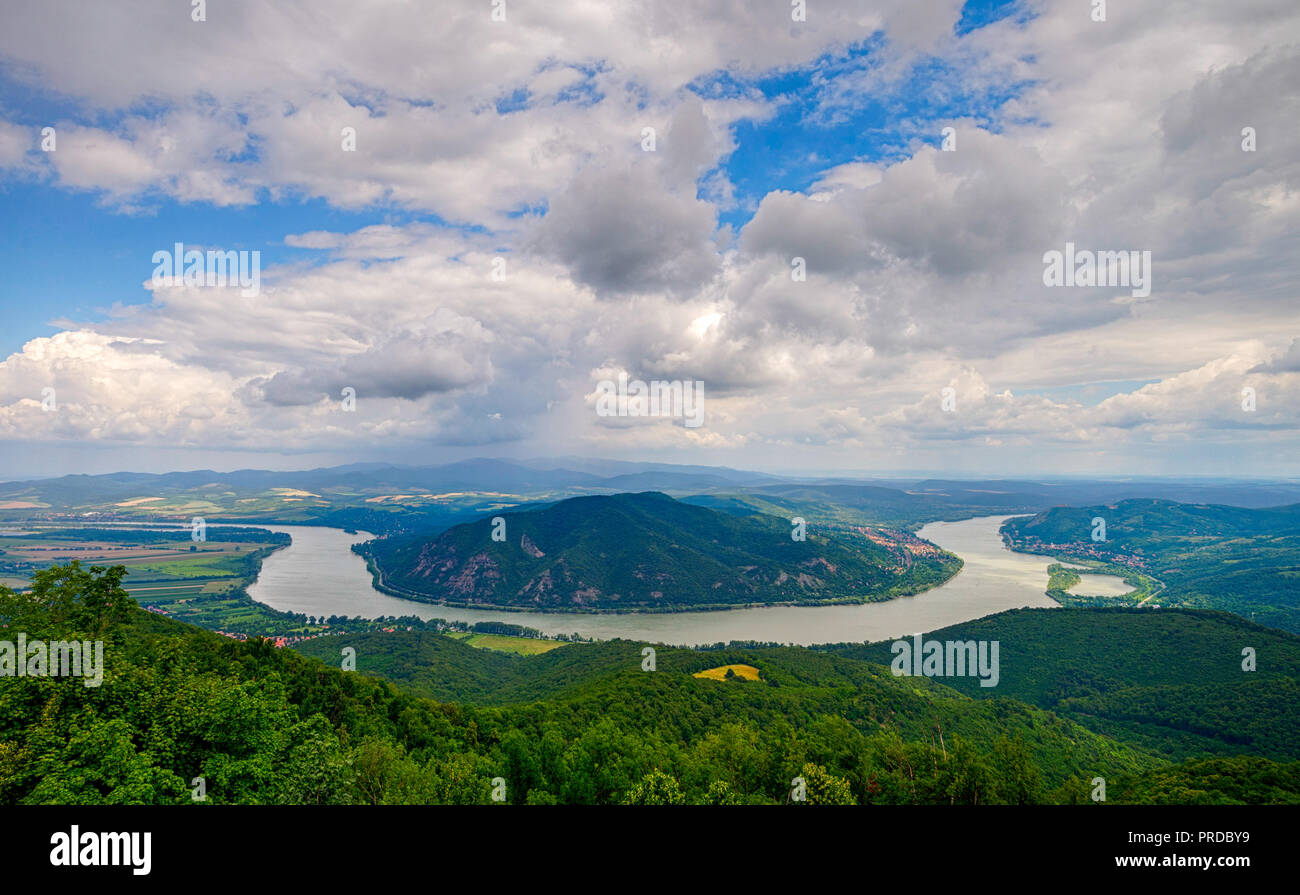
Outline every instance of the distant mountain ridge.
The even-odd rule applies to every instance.
[[[1300,501],[1300,485],[1286,482],[1177,481],[1173,480],[1113,481],[1076,480],[1045,482],[1010,480],[974,481],[784,477],[725,467],[571,458],[514,461],[479,457],[436,466],[405,466],[372,462],[296,471],[244,469],[226,473],[207,470],[161,473],[122,472],[0,483],[0,523],[30,518],[39,521],[186,521],[195,516],[224,522],[328,525],[383,534],[440,531],[483,514],[582,495],[658,491],[702,505],[746,515],[757,512],[843,526],[874,526],[912,531],[933,520],[954,521],[980,515],[1039,513],[1057,505],[1086,505],[1132,498],[1155,498],[1264,507]]]
[[[1130,481],[1086,480],[952,480],[863,477],[782,476],[730,467],[567,458],[518,461],[479,457],[440,465],[416,466],[369,462],[287,471],[250,469],[221,472],[206,469],[160,473],[125,471],[93,475],[79,474],[0,482],[0,498],[10,499],[23,494],[47,493],[56,497],[69,491],[106,497],[137,493],[142,487],[166,490],[195,488],[215,484],[234,487],[317,486],[468,488],[475,489],[582,487],[625,490],[638,483],[653,491],[730,486],[778,492],[803,489],[816,492],[866,488],[880,493],[994,506],[1029,504],[1045,508],[1055,505],[1104,502],[1145,497],[1192,503],[1215,503],[1249,507],[1279,506],[1300,501],[1300,483],[1145,479]]]

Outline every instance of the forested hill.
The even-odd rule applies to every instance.
[[[556,609],[694,609],[755,603],[859,602],[917,592],[942,582],[959,568],[960,561],[913,537],[808,529],[805,540],[793,540],[791,520],[756,513],[740,515],[688,504],[656,492],[570,498],[543,509],[508,513],[456,526],[434,537],[389,538],[369,543],[364,551],[378,573],[377,584],[405,597],[450,603]]]
[[[984,689],[972,678],[944,678],[948,685],[976,698],[1009,697],[1055,711],[1095,731],[1124,741],[1140,743],[1158,753],[1176,758],[1217,755],[1254,754],[1281,760],[1300,760],[1300,637],[1257,625],[1227,612],[1136,609],[1028,609],[1011,611],[928,633],[924,637],[940,641],[995,640],[1000,642],[1000,685]],[[818,647],[837,655],[877,662],[891,661],[890,642]],[[1255,671],[1243,670],[1246,649],[1254,650]]]
[[[1165,586],[1156,601],[1165,606],[1224,609],[1270,626],[1300,634],[1300,504],[1260,509],[1151,500],[1125,500],[1112,505],[1055,508],[1035,516],[1011,519],[1002,527],[1005,540],[1014,550],[1111,562],[1157,577]],[[1105,540],[1094,540],[1094,530]],[[1105,523],[1103,532],[1095,520]]]

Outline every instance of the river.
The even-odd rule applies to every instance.
[[[963,570],[946,584],[915,596],[859,605],[816,607],[769,607],[723,611],[652,614],[592,614],[517,612],[464,609],[405,600],[375,591],[363,560],[349,549],[352,544],[369,539],[369,534],[349,535],[339,529],[305,526],[257,526],[290,534],[294,543],[265,559],[258,580],[247,589],[252,598],[274,608],[317,616],[412,616],[468,622],[499,621],[531,627],[549,634],[578,634],[599,639],[619,638],[691,646],[738,639],[806,645],[827,642],[884,640],[924,632],[1014,608],[1057,606],[1046,594],[1048,558],[1011,552],[1003,546],[998,531],[1006,516],[987,516],[956,522],[934,522],[923,527],[917,534],[965,559]]]

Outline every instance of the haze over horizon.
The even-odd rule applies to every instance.
[[[814,471],[774,467],[729,466],[722,464],[694,464],[601,457],[514,457],[473,455],[443,463],[401,462],[358,460],[324,464],[253,466],[238,465],[218,466],[199,466],[169,469],[124,468],[82,469],[74,473],[22,476],[0,470],[0,484],[42,480],[70,474],[90,475],[187,473],[207,471],[222,475],[251,471],[263,471],[295,473],[354,466],[392,467],[414,469],[435,469],[478,461],[497,461],[543,469],[569,469],[575,471],[589,471],[587,466],[624,465],[628,470],[663,467],[669,469],[727,470],[784,480],[860,479],[864,482],[892,482],[933,479],[976,482],[983,481],[1047,482],[1054,481],[1160,481],[1266,483],[1300,483],[1298,475],[1152,475],[1130,474],[1120,471],[1104,474],[1065,474],[1035,475],[1021,471],[992,472],[985,475],[957,475],[950,470],[900,469],[889,470],[831,469]],[[618,470],[597,473],[616,475]]]

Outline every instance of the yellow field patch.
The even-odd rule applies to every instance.
[[[518,495],[509,493],[485,491],[468,491],[466,492],[449,492],[429,495],[431,499],[439,500],[444,499],[451,499],[469,497],[485,497],[506,498],[514,500],[523,499]]]
[[[131,507],[147,503],[161,501],[165,499],[161,497],[141,497],[117,503],[116,506],[121,507]]]
[[[298,489],[278,487],[271,490],[283,496],[302,497],[319,497],[320,495],[312,492]]]
[[[759,670],[754,666],[743,664],[729,664],[705,670],[694,674],[694,677],[721,681],[726,679],[727,671],[732,671],[735,677],[756,681],[761,679]]]

